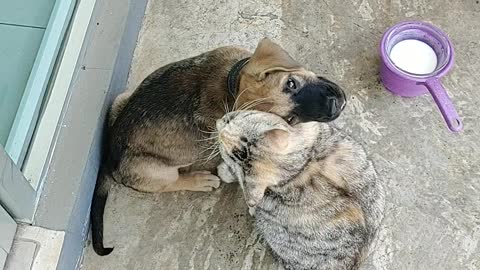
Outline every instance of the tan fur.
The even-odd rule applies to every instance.
[[[364,158],[362,157],[355,157],[355,153],[357,153],[359,149],[355,149],[351,142],[343,142],[338,144],[334,151],[324,160],[321,165],[322,171],[322,175],[326,177],[331,183],[338,188],[345,190],[347,193],[351,192],[351,186],[349,186],[345,180],[345,177],[350,175],[361,168],[351,167],[339,166],[338,164],[343,162],[347,162],[350,164],[355,164],[355,158]],[[354,180],[350,184],[355,184]]]
[[[296,61],[284,50],[278,45],[274,43],[268,39],[263,39],[258,45],[255,52],[250,61],[250,64],[246,66],[245,71],[246,72],[255,77],[257,81],[264,80],[267,75],[272,72],[276,72],[281,71],[290,72],[301,69],[303,66]]]
[[[291,111],[294,105],[287,94],[283,92],[283,86],[289,76],[293,76],[300,81],[308,81],[316,79],[316,75],[312,72],[305,69],[276,44],[267,39],[263,39],[259,44],[249,62],[241,73],[240,88],[245,90],[239,94],[238,105],[235,109],[241,108],[241,104],[247,104],[252,101],[259,100],[260,104],[249,108],[263,111],[267,111],[284,117]]]
[[[338,213],[335,218],[338,222],[346,222],[344,221],[355,223],[359,223],[363,224],[365,222],[364,219],[364,215],[362,210],[358,207],[354,206],[350,206],[348,209],[344,209],[343,211]]]
[[[247,204],[251,207],[257,205],[262,199],[264,195],[265,190],[270,186],[276,185],[279,178],[280,172],[276,165],[270,160],[265,160],[261,161],[258,161],[252,164],[252,167],[254,171],[261,173],[260,180],[256,182],[256,185],[251,188],[245,190],[246,192]]]
[[[342,143],[336,148],[334,152],[325,159],[321,164],[321,174],[327,178],[333,185],[341,189],[345,190],[349,189],[348,188],[347,184],[342,175],[344,175],[339,171],[338,160],[344,157],[348,156],[349,153],[351,153],[345,144]]]

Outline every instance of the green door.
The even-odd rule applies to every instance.
[[[72,0],[0,0],[0,145],[4,146],[6,151],[15,163],[20,166],[26,154],[39,114],[41,105],[44,98],[48,82],[76,1]]]
[[[3,24],[0,23],[0,40],[1,38],[0,60],[0,144],[5,146],[19,106],[38,50],[44,33],[44,29]]]
[[[0,144],[5,145],[6,143],[25,89],[31,71],[53,8],[55,0],[0,0],[0,98]]]

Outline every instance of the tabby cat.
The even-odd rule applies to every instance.
[[[224,162],[218,168],[220,177],[228,183],[238,179],[249,207],[255,210],[255,226],[258,231],[274,255],[286,269],[357,269],[364,258],[383,217],[384,205],[383,185],[362,147],[349,137],[325,123],[307,122],[291,126],[280,117],[269,113],[256,111],[238,111],[227,114],[216,123],[220,150]]]

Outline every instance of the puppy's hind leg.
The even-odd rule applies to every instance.
[[[167,192],[184,190],[195,191],[211,191],[220,186],[220,179],[208,171],[197,171],[179,174],[178,168],[188,166],[188,164],[180,166],[166,166],[158,160],[152,158],[136,157],[130,159],[127,166],[123,169],[124,175],[122,178],[125,185],[142,192]]]

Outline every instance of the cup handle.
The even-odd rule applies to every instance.
[[[463,129],[463,124],[455,109],[455,108],[448,95],[446,91],[438,78],[430,78],[424,83],[437,105],[440,110],[442,115],[446,122],[449,129],[454,132],[457,132]]]

